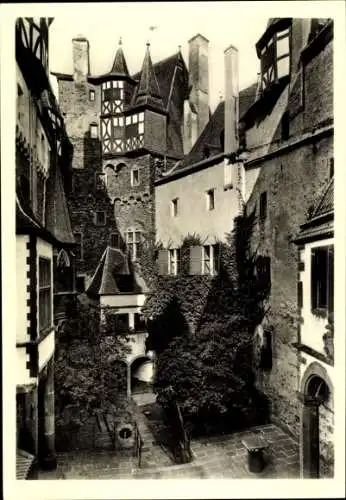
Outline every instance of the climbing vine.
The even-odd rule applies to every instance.
[[[227,237],[225,243],[220,243],[220,254],[219,273],[215,276],[199,275],[191,276],[188,271],[189,245],[202,244],[198,235],[189,235],[182,241],[180,272],[178,276],[156,276],[154,286],[143,311],[148,319],[149,333],[147,348],[157,352],[156,375],[154,388],[158,396],[158,401],[167,406],[173,395],[180,405],[185,418],[200,422],[208,422],[226,415],[229,420],[230,411],[236,421],[244,423],[262,406],[255,388],[252,370],[252,336],[254,328],[262,319],[265,312],[264,304],[270,288],[270,281],[257,271],[258,256],[251,253],[249,244],[254,218],[244,216],[236,219],[234,229]]]

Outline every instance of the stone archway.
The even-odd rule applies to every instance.
[[[301,476],[305,478],[320,478],[321,443],[321,428],[320,423],[321,409],[327,405],[333,407],[333,386],[329,376],[325,368],[318,363],[314,362],[309,366],[304,374],[301,384],[301,394],[302,408],[301,431],[300,443],[301,459]]]
[[[153,361],[147,356],[143,355],[137,357],[133,359],[130,366],[131,384],[131,394],[138,393],[143,393],[152,392],[153,372]]]

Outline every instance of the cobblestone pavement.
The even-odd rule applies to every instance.
[[[38,479],[117,479],[136,478],[140,479],[189,478],[293,478],[299,478],[299,459],[297,442],[275,425],[269,424],[233,434],[193,440],[191,444],[194,460],[190,464],[178,465],[173,465],[169,459],[158,445],[147,443],[143,451],[142,468],[138,468],[135,459],[131,457],[117,456],[108,451],[98,452],[58,454],[58,469],[53,473],[42,473]],[[261,473],[252,473],[248,471],[247,452],[242,443],[243,438],[262,436],[265,440],[268,446],[265,456],[267,465]]]

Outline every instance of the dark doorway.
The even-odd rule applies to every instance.
[[[148,357],[144,356],[135,359],[131,365],[131,393],[134,394],[145,393],[152,392],[152,383],[153,363]]]
[[[320,430],[320,406],[327,403],[330,397],[330,391],[326,382],[320,376],[314,376],[307,382],[305,394],[303,412],[302,446],[303,454],[303,474],[304,478],[320,478]]]

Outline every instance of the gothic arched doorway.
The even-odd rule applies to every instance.
[[[130,369],[131,371],[131,394],[145,393],[152,392],[153,374],[153,361],[147,356],[140,356],[132,361]]]
[[[327,448],[331,438],[328,434],[332,434],[327,430],[331,427],[328,421],[328,412],[331,413],[332,403],[332,396],[331,383],[326,381],[330,377],[324,377],[320,370],[316,373],[312,373],[304,379],[306,380],[304,386],[302,419],[301,438],[301,458],[302,474],[304,478],[320,478],[322,465],[324,466],[327,457],[327,462],[334,460],[330,457],[325,456],[329,454]]]

